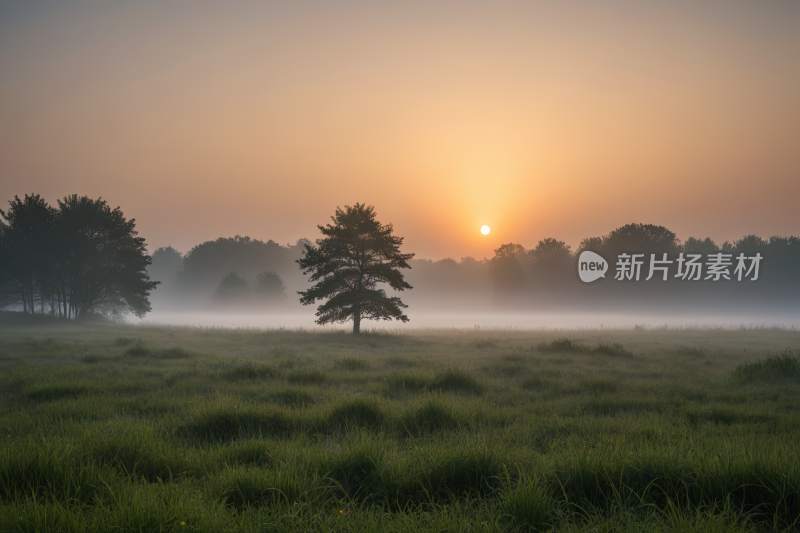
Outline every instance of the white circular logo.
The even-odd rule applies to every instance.
[[[588,251],[584,251],[579,255],[578,262],[578,274],[581,280],[587,283],[595,281],[601,278],[605,278],[605,274],[608,270],[608,262],[600,255],[594,252]]]

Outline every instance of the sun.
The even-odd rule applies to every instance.
[[[489,234],[490,230],[489,226],[485,225],[481,227],[481,233],[485,235]]]

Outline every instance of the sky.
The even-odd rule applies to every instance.
[[[320,236],[315,225],[327,223],[337,206],[367,203],[405,239],[403,250],[431,259],[492,256],[499,244],[514,242],[531,249],[539,239],[554,237],[573,245],[631,222],[665,225],[682,239],[710,237],[719,243],[745,235],[800,235],[800,60],[800,2],[707,1],[421,2],[354,2],[338,1],[247,2],[159,1],[115,2],[0,0],[0,202],[36,192],[52,203],[70,193],[102,198],[134,219],[150,250],[169,244],[184,252],[202,241],[239,234],[284,244]]]

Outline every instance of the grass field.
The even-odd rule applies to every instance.
[[[290,532],[433,531],[800,531],[800,331],[777,328],[582,330],[578,331],[432,330],[403,334],[375,331],[356,337],[342,331],[202,329],[115,325],[0,328],[0,531],[286,531]]]

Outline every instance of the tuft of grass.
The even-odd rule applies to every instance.
[[[295,357],[288,357],[280,360],[278,363],[279,368],[284,369],[292,369],[296,366],[298,362]]]
[[[152,350],[144,344],[141,340],[138,340],[123,352],[125,356],[136,357],[146,357],[151,355]]]
[[[453,409],[448,407],[439,397],[431,396],[426,399],[420,407],[408,413],[401,418],[402,427],[404,432],[416,437],[428,435],[438,431],[447,430],[454,430],[459,428],[468,426],[468,420],[463,419],[457,415]]]
[[[552,383],[550,381],[539,376],[534,375],[527,378],[521,383],[521,387],[526,390],[535,390],[539,391],[548,389]]]
[[[275,378],[278,374],[277,370],[273,367],[265,364],[259,364],[253,361],[246,361],[235,362],[231,368],[222,373],[224,378],[230,380],[238,380],[243,379],[247,380]]]
[[[423,374],[417,372],[413,373],[405,373],[395,372],[386,378],[390,392],[401,392],[405,391],[416,392],[423,390],[428,385],[430,378]]]
[[[113,346],[127,346],[137,342],[137,339],[131,338],[132,337],[117,336],[112,343]]]
[[[763,359],[759,358],[742,363],[733,369],[732,374],[736,379],[745,382],[770,381],[792,379],[800,378],[800,356],[795,356],[791,349],[787,348],[781,352],[769,355]]]
[[[173,347],[165,348],[153,351],[153,356],[159,359],[185,359],[189,358],[194,354],[178,346],[179,347]]]
[[[386,417],[379,403],[374,398],[356,398],[344,402],[335,408],[326,418],[327,424],[332,427],[363,427],[373,429],[378,429],[384,422]]]
[[[693,347],[681,346],[676,349],[676,353],[679,355],[688,356],[703,357],[707,355],[707,350],[703,347]]]
[[[240,443],[231,443],[216,447],[211,449],[212,459],[213,462],[229,466],[247,466],[268,467],[274,464],[275,460],[273,456],[270,452],[270,445],[266,442],[260,439],[253,439]]]
[[[620,343],[598,343],[595,347],[591,348],[589,352],[605,355],[614,356],[633,357],[633,352],[627,349]]]
[[[520,363],[526,360],[526,357],[519,352],[510,352],[500,357],[501,361],[509,363]]]
[[[543,342],[539,343],[536,347],[540,352],[549,353],[580,352],[585,351],[586,347],[583,345],[578,345],[568,338],[558,338],[549,343]]]
[[[549,529],[558,506],[552,494],[538,477],[534,477],[529,481],[520,478],[517,489],[506,488],[501,497],[500,509],[512,519],[515,531],[522,531],[541,532]]]
[[[349,371],[364,370],[368,369],[370,365],[367,361],[358,358],[346,357],[339,360],[335,362],[335,367],[341,369]]]
[[[231,468],[221,474],[217,482],[218,500],[242,512],[248,508],[269,507],[290,504],[298,500],[303,492],[303,487],[297,473],[292,469],[265,470],[260,468]]]
[[[78,384],[66,384],[62,385],[44,385],[32,387],[25,392],[25,396],[29,399],[36,401],[49,401],[58,400],[64,398],[75,398],[86,395],[95,394],[99,392],[96,388]]]
[[[302,369],[293,371],[288,377],[288,383],[294,385],[316,385],[324,383],[327,379],[327,376],[319,370],[315,369]]]
[[[369,499],[376,501],[376,495],[380,493],[380,466],[383,461],[384,452],[368,443],[363,443],[336,458],[330,466],[327,475],[341,491],[350,497],[362,501]]]
[[[140,340],[135,341],[132,345],[122,353],[126,356],[135,357],[151,357],[159,359],[187,359],[195,355],[179,346],[165,348],[155,349],[148,347]]]
[[[434,456],[422,457],[409,475],[417,488],[415,498],[425,497],[443,502],[452,501],[461,496],[468,494],[480,497],[496,492],[496,482],[500,479],[501,467],[495,454],[485,449],[458,449],[450,447],[442,450]]]
[[[190,421],[183,425],[179,429],[181,433],[190,438],[205,442],[213,442],[228,441],[246,438],[260,438],[264,436],[285,435],[292,432],[295,428],[294,420],[286,411],[273,406],[247,406],[240,408],[225,405],[209,409],[197,415]]]
[[[91,354],[80,359],[83,363],[90,364],[95,364],[103,362],[109,362],[116,361],[120,360],[120,356],[106,356]]]
[[[480,382],[470,375],[458,369],[449,369],[435,375],[433,379],[428,386],[429,390],[436,391],[451,392],[462,392],[474,394],[480,394],[486,389]]]
[[[271,348],[267,351],[271,356],[282,359],[291,359],[293,360],[297,358],[297,350],[294,348],[280,345]]]
[[[633,353],[627,349],[620,343],[611,343],[601,342],[594,346],[576,343],[568,338],[558,338],[548,343],[544,342],[538,344],[536,348],[541,352],[548,353],[573,353],[596,354],[615,356],[633,357]]]
[[[399,356],[395,355],[387,358],[387,365],[391,366],[402,367],[416,367],[420,364],[417,360],[406,357]]]
[[[597,396],[604,393],[617,393],[620,389],[620,384],[619,380],[602,376],[584,376],[579,381],[580,386],[584,389]]]
[[[291,388],[274,392],[268,395],[270,398],[279,403],[294,407],[304,407],[315,403],[315,399],[313,394],[306,390],[294,388]]]
[[[474,343],[474,347],[479,349],[496,348],[497,346],[496,342],[492,339],[477,339]]]
[[[518,376],[525,373],[526,369],[525,366],[517,363],[508,363],[501,361],[492,365],[483,366],[481,370],[492,374],[502,374],[508,376]]]

